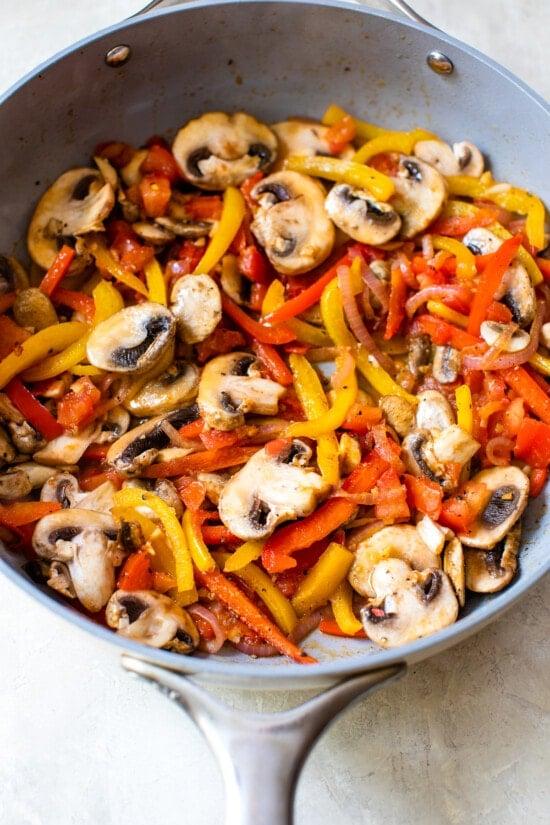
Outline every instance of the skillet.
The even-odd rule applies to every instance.
[[[81,162],[83,149],[112,137],[136,143],[152,134],[164,134],[205,110],[243,108],[269,123],[293,114],[318,116],[330,101],[392,129],[422,125],[451,140],[468,137],[492,160],[494,177],[513,180],[550,202],[550,183],[544,166],[550,144],[550,107],[520,81],[480,53],[429,27],[400,0],[393,4],[413,17],[412,21],[337,0],[243,0],[197,0],[182,7],[160,10],[123,22],[70,48],[28,75],[0,100],[1,174],[4,195],[0,204],[0,250],[22,255],[17,243],[23,238],[36,196],[62,171]],[[471,597],[460,621],[441,632],[393,651],[374,650],[368,642],[313,636],[306,646],[321,662],[305,668],[276,658],[255,662],[238,653],[188,657],[144,647],[116,635],[83,616],[30,581],[21,569],[22,560],[0,547],[0,571],[54,612],[121,649],[124,667],[158,684],[194,718],[218,756],[227,786],[227,825],[280,825],[292,821],[292,797],[299,770],[317,736],[349,702],[404,672],[407,666],[463,640],[513,605],[550,567],[546,539],[550,523],[540,496],[529,507],[518,576],[506,590],[493,596]],[[274,714],[247,714],[228,709],[203,690],[204,683],[260,689],[325,689],[317,697],[292,710]]]

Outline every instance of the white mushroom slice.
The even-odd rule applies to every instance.
[[[425,477],[441,485],[444,490],[450,490],[454,486],[452,481],[448,476],[443,462],[435,456],[432,433],[428,430],[415,428],[405,437],[402,444],[403,458],[408,471],[417,477]]]
[[[460,607],[464,607],[465,601],[465,567],[464,554],[461,542],[454,536],[448,543],[444,550],[443,563],[444,572],[447,574],[453,585]],[[476,551],[467,551],[470,552],[478,552]]]
[[[76,434],[63,434],[47,443],[46,446],[34,453],[33,457],[36,462],[50,466],[59,466],[76,464],[80,459],[88,446],[95,441],[100,432],[100,427],[95,424],[93,424]]]
[[[64,172],[40,198],[28,228],[27,243],[30,256],[40,266],[45,269],[49,268],[58,252],[60,240],[66,236],[77,236],[91,232],[103,230],[103,221],[110,213],[116,201],[112,185],[106,182],[98,170],[91,168],[79,168]]]
[[[416,426],[421,429],[426,429],[432,431],[445,429],[455,423],[455,418],[451,405],[445,396],[440,392],[436,390],[425,390],[417,395],[418,403],[416,410]]]
[[[125,185],[128,187],[138,184],[142,179],[141,166],[148,154],[148,150],[146,149],[136,151],[129,162],[120,170],[120,174]]]
[[[496,343],[503,334],[507,328],[507,325],[493,321],[483,321],[480,327],[480,333],[485,342],[490,346]],[[517,352],[526,348],[530,340],[529,334],[523,330],[518,329],[513,334],[505,349],[506,352]]]
[[[128,410],[135,416],[149,417],[172,411],[195,398],[198,390],[199,380],[199,371],[195,365],[181,359],[176,359],[166,371],[156,378],[146,383],[140,391],[129,400],[124,402]]]
[[[502,240],[489,230],[482,227],[478,227],[468,231],[464,236],[462,241],[470,250],[475,255],[482,255],[491,254],[497,251],[502,244]]]
[[[519,553],[521,534],[521,525],[518,521],[512,528],[506,537],[489,550],[468,550],[464,551],[465,581],[468,590],[479,593],[492,593],[501,590],[511,582],[517,572],[517,558]]]
[[[495,467],[481,471],[473,478],[476,482],[485,484],[490,494],[488,502],[480,515],[468,531],[458,536],[462,543],[470,547],[489,549],[495,546],[507,534],[520,518],[527,504],[529,491],[529,480],[525,473],[517,467],[513,466]]]
[[[543,324],[541,330],[541,340],[545,347],[550,348],[550,322],[546,322],[548,323]]]
[[[79,506],[79,502],[84,494],[81,492],[78,480],[70,472],[60,472],[53,475],[48,479],[42,487],[40,497],[40,501],[53,502],[58,502],[63,509]]]
[[[433,452],[437,460],[444,463],[453,462],[463,465],[467,463],[475,454],[479,450],[480,445],[474,438],[457,425],[454,424],[435,435],[433,441]]]
[[[17,471],[25,472],[32,489],[41,488],[52,476],[54,472],[51,467],[38,464],[31,462],[24,462],[17,465]]]
[[[391,200],[391,204],[402,218],[401,236],[405,238],[412,238],[427,227],[437,216],[441,210],[447,194],[446,184],[442,175],[433,167],[414,157],[400,156],[398,174],[392,178],[396,191]]]
[[[446,345],[437,345],[434,349],[434,354],[432,368],[432,376],[441,384],[446,384],[453,383],[457,380],[461,365],[460,352],[452,346]]]
[[[270,455],[264,448],[251,457],[246,465],[229,480],[222,491],[219,500],[220,519],[229,530],[243,540],[262,539],[271,535],[276,527],[282,522],[307,516],[314,510],[319,500],[327,494],[329,487],[315,471],[307,466],[312,454],[310,448],[302,442],[296,439],[284,447],[278,455]]]
[[[376,246],[386,243],[397,235],[401,227],[401,217],[389,204],[376,201],[368,191],[356,188],[346,184],[336,184],[330,191],[325,200],[325,210],[337,227],[359,242]]]
[[[338,452],[341,475],[348,475],[361,463],[362,453],[361,447],[358,440],[353,436],[346,432],[340,436]]]
[[[453,152],[458,161],[459,171],[460,174],[474,177],[480,177],[484,170],[484,159],[482,153],[476,145],[468,141],[462,141],[453,144]]]
[[[278,171],[282,166],[285,159],[291,155],[297,155],[310,157],[319,155],[334,156],[326,136],[330,128],[319,123],[298,119],[292,119],[271,125],[271,128],[278,138],[278,148],[277,161],[273,170]],[[347,148],[336,156],[344,158],[350,157],[353,153],[353,149]]]
[[[450,145],[443,141],[435,139],[417,141],[414,147],[414,155],[421,160],[433,167],[444,176],[450,176],[460,174],[459,161]]]
[[[9,438],[2,427],[0,425],[0,466],[6,464],[10,464],[14,461],[16,454],[14,447]]]
[[[250,229],[264,249],[269,260],[277,271],[289,275],[295,275],[308,271],[325,260],[332,250],[335,239],[335,229],[324,208],[325,190],[319,182],[308,176],[292,171],[281,171],[262,180],[253,189],[251,195],[258,203]]]
[[[47,441],[26,421],[19,422],[11,421],[7,424],[12,443],[20,454],[30,455],[45,447]],[[2,446],[0,450],[0,457],[6,455],[3,438],[0,438],[0,442]],[[14,451],[10,443],[9,450]]]
[[[67,567],[76,596],[85,608],[96,613],[106,604],[114,589],[115,584],[114,567],[123,560],[117,543],[118,531],[115,521],[111,515],[76,508],[58,511],[45,516],[38,522],[33,537],[33,548],[41,558],[65,563]]]
[[[411,335],[409,343],[408,364],[408,368],[415,378],[419,378],[426,373],[432,360],[432,342],[428,335],[420,334],[422,335]]]
[[[375,600],[361,610],[361,618],[368,637],[383,648],[392,648],[432,634],[453,623],[458,615],[458,603],[451,583],[445,572],[435,568],[419,572],[410,570],[402,561],[390,558],[376,565],[372,573],[371,578]]]
[[[109,626],[116,630],[118,634],[132,640],[156,648],[163,648],[182,654],[192,653],[199,645],[199,635],[194,623],[188,613],[167,596],[151,591],[130,591],[118,590],[111,597],[106,609],[106,619]]]
[[[206,496],[213,504],[218,505],[221,494],[230,477],[227,473],[197,473],[197,479],[204,487]]]
[[[424,515],[416,524],[416,528],[421,538],[430,550],[437,555],[441,555],[446,539],[446,532],[428,516]]]
[[[7,501],[15,501],[23,498],[29,494],[32,490],[32,485],[27,474],[18,467],[10,469],[7,473],[0,475],[0,500]]]
[[[371,597],[375,595],[371,581],[371,574],[375,565],[388,558],[401,560],[416,570],[422,570],[428,568],[436,568],[440,566],[440,560],[438,555],[430,550],[414,526],[405,524],[384,527],[358,544],[355,553],[355,558],[349,573],[349,581],[353,588],[362,595]]]
[[[122,436],[128,429],[130,422],[130,416],[125,408],[118,406],[108,411],[101,423],[101,431],[97,439],[97,443],[106,444],[112,443]]]
[[[191,344],[203,341],[214,331],[221,319],[222,312],[220,291],[216,283],[208,274],[190,274],[179,278],[175,283],[170,296],[170,308],[176,319],[178,335],[186,343]]]
[[[415,414],[414,407],[407,400],[395,395],[388,395],[380,398],[379,403],[379,407],[381,408],[388,423],[400,437],[406,436],[414,426],[415,420]]]
[[[244,112],[238,112],[232,115],[221,112],[210,112],[190,121],[178,131],[172,147],[173,155],[188,180],[199,188],[209,190],[222,190],[231,185],[238,186],[257,171],[269,168],[276,156],[277,140],[272,131],[264,124]]]
[[[170,311],[160,304],[152,302],[143,303],[126,307],[97,325],[90,334],[87,345],[87,356],[90,364],[108,371],[138,374],[149,370],[163,357],[175,336],[176,322]]]
[[[116,170],[109,161],[108,159],[100,156],[94,156],[93,160],[102,176],[105,182],[110,184],[114,192],[116,192],[118,185],[118,174]]]
[[[262,378],[259,363],[255,356],[245,352],[236,352],[218,357],[211,360],[204,366],[200,382],[197,400],[201,415],[209,428],[231,430],[244,424],[245,413],[256,413],[262,415],[275,415],[278,410],[278,403],[285,390],[281,385],[268,379]]]

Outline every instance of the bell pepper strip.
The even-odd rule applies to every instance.
[[[65,322],[47,327],[26,339],[16,350],[5,357],[0,363],[0,390],[14,377],[32,365],[50,355],[50,353],[62,350],[79,338],[86,332],[86,326],[78,322]]]
[[[530,478],[530,486],[529,495],[533,498],[538,496],[542,491],[546,484],[548,477],[548,469],[534,468],[531,473]]]
[[[43,404],[40,403],[18,378],[13,378],[6,387],[5,391],[10,400],[28,422],[37,430],[49,441],[57,437],[63,433],[63,427]]]
[[[275,327],[267,326],[253,319],[225,294],[222,294],[222,307],[224,312],[248,334],[253,338],[261,343],[278,345],[288,343],[296,338],[294,333],[283,326]]]
[[[355,638],[366,639],[368,638],[362,626],[354,634],[343,631],[336,620],[327,618],[322,618],[318,627],[319,631],[325,635],[334,636],[344,638]]]
[[[156,258],[153,258],[144,268],[144,270],[150,301],[158,303],[167,307],[167,301],[166,286],[162,270]]]
[[[4,358],[14,351],[18,351],[19,346],[30,338],[31,334],[24,328],[15,323],[10,317],[3,315],[0,318],[0,358]]]
[[[399,264],[395,264],[391,269],[389,307],[384,335],[384,340],[389,340],[396,335],[405,317],[405,305],[407,290],[403,273]]]
[[[470,335],[479,335],[480,326],[486,316],[487,310],[493,300],[508,267],[516,254],[522,239],[518,236],[505,240],[499,249],[493,253],[489,262],[481,275],[471,307],[467,330]]]
[[[539,256],[535,260],[536,264],[540,270],[545,280],[550,280],[550,260],[543,258]],[[5,311],[2,307],[2,299],[0,299],[0,312]],[[1,296],[4,300],[10,296],[8,295]],[[14,293],[10,294],[14,296]]]
[[[418,333],[419,332],[428,334],[433,342],[440,345],[449,344],[459,350],[479,344],[481,339],[441,319],[428,315],[421,315],[416,317],[413,323],[413,330]]]
[[[216,564],[202,537],[200,520],[192,510],[188,509],[184,512],[182,523],[183,529],[187,543],[194,565],[204,573],[215,568]]]
[[[143,176],[138,185],[142,203],[145,212],[148,217],[155,218],[163,216],[167,209],[171,196],[171,188],[170,181],[164,176],[158,173],[150,173]]]
[[[331,154],[336,155],[344,151],[348,144],[354,140],[356,133],[356,126],[353,118],[345,114],[342,118],[331,125],[325,134],[325,139],[328,143]]]
[[[241,621],[252,631],[278,650],[283,655],[300,664],[312,664],[316,662],[314,658],[306,655],[292,642],[284,636],[280,629],[257,608],[244,593],[219,570],[215,570],[204,573],[197,570],[196,577],[199,584],[209,590],[210,593],[238,616]]]
[[[389,467],[379,478],[376,485],[375,517],[384,521],[390,523],[410,518],[410,512],[407,500],[407,491],[395,469]]]
[[[353,592],[351,586],[347,580],[343,580],[336,589],[330,598],[330,602],[335,620],[339,631],[347,636],[353,637],[362,632],[365,636],[362,625],[353,612]],[[327,632],[326,628],[324,631],[320,628],[323,632]]]
[[[364,140],[369,140],[389,131],[383,127],[360,120],[356,118],[352,118],[354,123],[357,137]],[[336,104],[331,104],[326,110],[322,118],[322,124],[331,126],[340,121],[345,117],[351,117],[348,113]]]
[[[58,354],[45,358],[36,366],[26,370],[22,375],[25,380],[33,382],[48,379],[56,376],[66,371],[70,371],[86,357],[86,348],[88,336],[87,333]]]
[[[471,435],[473,432],[474,426],[473,411],[472,394],[469,386],[465,384],[455,388],[455,397],[457,413],[457,424],[462,430]]]
[[[357,403],[353,405],[340,429],[348,430],[357,433],[365,433],[369,431],[373,425],[380,423],[382,419],[382,412],[379,408],[363,403]]]
[[[170,183],[174,183],[182,177],[177,163],[171,152],[166,148],[158,143],[156,143],[149,147],[147,155],[143,161],[140,168],[141,172],[145,174],[156,173],[161,175],[168,179]]]
[[[94,468],[80,472],[79,482],[81,489],[86,492],[94,490],[98,487],[106,482],[110,482],[116,490],[120,490],[121,487],[126,478],[114,470],[98,471]]]
[[[550,358],[539,353],[535,353],[529,360],[529,364],[538,372],[546,376],[550,376]]]
[[[440,216],[431,227],[431,231],[443,236],[462,237],[473,228],[486,227],[495,222],[496,214],[495,207],[480,208],[463,201],[449,200],[445,205]]]
[[[147,506],[152,510],[159,519],[174,559],[177,588],[180,594],[195,590],[194,580],[191,556],[184,532],[174,512],[173,508],[153,493],[137,488],[125,488],[115,494],[115,505],[132,507]]]
[[[117,588],[125,591],[150,590],[153,585],[153,572],[151,568],[151,555],[147,552],[143,550],[139,550],[130,555],[125,561],[117,580]]]
[[[283,386],[290,386],[293,382],[293,376],[287,365],[274,347],[270,345],[255,341],[252,345],[252,351],[256,354],[271,378],[275,381]]]
[[[233,544],[238,544],[242,540],[233,534],[228,528],[221,524],[216,524],[214,525],[204,524],[201,529],[202,537],[206,545]]]
[[[366,190],[372,194],[377,200],[386,201],[395,193],[395,187],[391,178],[370,167],[348,160],[323,156],[304,156],[294,155],[287,158],[285,162],[285,169],[308,175],[343,183]]]
[[[456,495],[445,500],[442,504],[439,522],[458,533],[467,532],[487,503],[490,497],[490,493],[485,484],[472,480],[463,485]]]
[[[96,325],[110,317],[120,310],[124,307],[124,302],[122,297],[116,288],[109,281],[101,280],[94,288],[92,292],[94,302],[96,309],[94,324]]]
[[[395,152],[406,155],[412,154],[415,144],[422,140],[428,140],[436,138],[435,134],[423,129],[416,129],[407,132],[391,131],[385,132],[371,139],[358,150],[353,157],[353,162],[366,164],[375,156],[382,153]]]
[[[258,447],[243,447],[231,446],[210,450],[206,450],[152,465],[144,469],[142,475],[147,478],[162,478],[183,475],[188,475],[200,472],[211,472],[236,466],[246,463],[250,457],[258,451]]]
[[[46,515],[57,511],[61,509],[61,504],[58,502],[45,502],[26,501],[22,502],[14,502],[7,505],[0,505],[0,524],[9,528],[15,528],[34,523]]]
[[[477,272],[475,257],[465,244],[453,238],[444,237],[440,235],[432,235],[432,241],[434,249],[447,251],[457,258],[457,276],[466,280],[473,278]]]
[[[222,214],[218,225],[203,256],[195,268],[195,274],[201,273],[208,274],[218,263],[229,248],[238,231],[246,212],[246,206],[244,198],[240,191],[233,186],[229,186],[224,193]]]
[[[524,461],[532,467],[539,469],[546,469],[550,464],[550,425],[543,422],[537,421],[529,417],[525,417],[522,423],[518,433],[514,451],[515,456]]]
[[[535,260],[523,245],[517,250],[517,258],[523,265],[528,272],[534,287],[543,282],[543,276]],[[495,235],[503,240],[513,237],[507,229],[497,222],[489,225],[488,229]]]
[[[431,300],[427,302],[426,307],[431,315],[435,315],[448,321],[451,323],[464,329],[468,326],[469,317],[456,311],[442,303]]]
[[[336,376],[341,372],[345,372],[342,378],[342,382],[335,390],[334,401],[330,408],[320,415],[306,422],[296,422],[287,429],[286,435],[290,437],[305,437],[314,438],[331,433],[338,429],[345,420],[349,411],[355,402],[358,389],[355,371],[355,363],[352,357],[348,354],[336,357]],[[351,363],[346,367],[347,361]]]
[[[305,357],[297,354],[291,354],[289,360],[297,396],[309,421],[318,420],[328,413],[329,405],[320,380],[318,374]],[[317,462],[323,479],[332,486],[336,486],[339,479],[339,449],[337,437],[334,432],[327,431],[317,437]]]
[[[428,516],[434,520],[438,519],[440,514],[443,496],[443,491],[441,487],[438,483],[424,477],[416,477],[409,474],[404,474],[404,481],[407,491],[407,500],[411,508]]]
[[[204,422],[201,418],[197,418],[196,420],[182,426],[178,431],[181,436],[186,439],[194,439],[198,438],[204,429]]]
[[[84,315],[88,323],[93,323],[95,314],[95,305],[94,301],[90,296],[83,293],[57,287],[52,297],[53,304],[60,304]]]
[[[258,540],[250,540],[240,545],[231,555],[226,558],[223,569],[225,573],[237,572],[248,565],[251,562],[255,561],[261,557],[264,541]]]
[[[147,288],[141,280],[131,272],[124,268],[120,262],[116,260],[110,251],[98,241],[91,241],[88,246],[89,250],[94,257],[99,270],[110,275],[116,280],[147,298],[149,297]]]
[[[298,341],[304,342],[316,347],[328,346],[331,342],[330,339],[322,329],[304,321],[298,318],[293,318],[285,321],[285,326],[293,332]],[[281,281],[274,279],[267,290],[262,303],[262,316],[266,316],[274,312],[285,303],[284,298],[285,290]]]
[[[59,423],[68,430],[76,431],[86,423],[90,421],[93,416],[95,407],[99,404],[101,397],[101,392],[93,383],[89,377],[81,377],[58,402],[57,413]]]
[[[536,382],[534,378],[522,367],[516,367],[512,369],[499,371],[506,382],[538,417],[547,424],[550,424],[550,398]]]
[[[319,559],[309,571],[299,586],[295,595],[292,600],[292,605],[297,614],[301,617],[326,604],[337,588],[344,580],[353,562],[354,555],[341,544],[332,542],[322,554]]]
[[[44,294],[51,296],[54,291],[59,284],[66,276],[70,266],[75,256],[75,250],[67,245],[63,245],[57,254],[51,265],[42,279],[39,287]]]
[[[12,307],[15,302],[16,296],[16,292],[11,292],[9,293],[5,293],[0,296],[0,314],[4,313]]]

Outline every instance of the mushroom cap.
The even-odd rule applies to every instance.
[[[97,439],[97,443],[106,444],[112,443],[122,436],[128,430],[130,423],[130,416],[127,410],[120,405],[108,411],[102,419],[101,424],[101,432]]]
[[[493,547],[504,538],[521,516],[527,504],[529,492],[529,479],[523,471],[515,466],[499,466],[483,470],[473,478],[476,482],[485,484],[491,496],[484,509],[468,531],[458,535],[463,544],[470,547],[489,549]]]
[[[364,190],[343,183],[334,185],[325,199],[325,210],[337,227],[359,242],[376,246],[388,242],[397,235],[401,227],[401,218],[391,205],[383,202],[376,201],[368,191]]]
[[[160,304],[152,302],[143,303],[125,307],[95,327],[90,334],[87,345],[87,356],[90,364],[108,371],[138,374],[145,372],[155,365],[165,353],[175,337],[176,322],[173,316],[167,308]]]
[[[447,195],[447,189],[444,177],[433,167],[414,157],[401,155],[397,175],[391,178],[395,185],[395,193],[391,200],[391,204],[402,218],[401,237],[406,238],[412,238],[427,227],[437,216],[441,210]]]
[[[178,279],[173,286],[170,298],[170,308],[176,319],[178,334],[182,341],[189,344],[201,342],[214,331],[221,319],[222,315],[221,296],[219,288],[215,281],[208,274],[189,274]]]
[[[231,185],[239,186],[249,177],[259,170],[266,170],[275,159],[277,148],[277,139],[268,126],[260,122],[247,113],[239,112],[231,115],[221,112],[210,112],[190,121],[178,131],[172,147],[173,155],[188,180],[199,188],[209,190],[222,190]]]
[[[396,432],[401,437],[405,437],[414,426],[415,420],[415,411],[413,405],[400,396],[394,395],[386,395],[379,398],[379,405],[388,423]]]
[[[432,376],[441,384],[448,384],[453,383],[457,380],[459,371],[461,366],[461,360],[459,351],[455,348],[449,345],[435,345],[432,366]]]
[[[44,484],[41,489],[40,500],[48,502],[58,502],[63,509],[67,509],[78,506],[78,502],[82,496],[78,480],[69,472],[59,472],[52,475]]]
[[[55,467],[76,464],[80,459],[88,446],[95,441],[100,432],[100,426],[94,423],[77,433],[65,433],[51,440],[43,447],[34,453],[33,457],[36,462]]]
[[[475,177],[480,177],[484,170],[484,159],[482,153],[476,145],[468,141],[463,141],[453,144],[453,152],[458,161],[459,169],[459,174]]]
[[[363,595],[373,597],[375,593],[371,579],[371,575],[374,568],[381,560],[392,559],[400,560],[416,570],[422,570],[428,568],[436,568],[440,566],[440,560],[438,555],[430,550],[413,525],[404,524],[384,527],[358,544],[355,553],[355,558],[349,573],[349,580],[354,590]]]
[[[116,629],[119,635],[153,647],[168,649],[181,654],[192,653],[199,645],[199,635],[195,625],[188,613],[167,596],[151,591],[144,590],[132,591],[117,590],[110,598],[106,610],[106,621],[110,627]]]
[[[16,466],[5,473],[0,475],[0,500],[9,501],[16,501],[25,497],[32,491],[32,485],[28,476],[25,471]]]
[[[103,220],[110,214],[115,202],[114,190],[110,183],[105,182],[100,172],[96,169],[84,167],[70,170],[61,175],[47,190],[39,200],[28,228],[27,243],[30,256],[42,268],[47,269],[52,263],[58,251],[60,238],[67,236],[77,236],[91,232],[103,230]]]
[[[331,150],[327,135],[330,127],[317,122],[296,118],[272,124],[271,129],[276,135],[278,142],[277,162],[274,167],[274,171],[281,169],[285,159],[291,155],[310,156],[322,155],[346,158],[353,155],[353,149],[347,147],[340,153],[335,154]]]
[[[468,231],[463,237],[462,241],[470,250],[475,255],[480,255],[491,254],[497,251],[502,244],[502,240],[487,228],[481,227],[477,227]]]
[[[194,364],[177,358],[164,373],[145,384],[139,392],[129,400],[124,402],[127,409],[135,416],[155,416],[175,410],[181,405],[193,400],[197,395],[199,380],[199,370]]]
[[[511,529],[506,537],[488,551],[467,549],[464,553],[465,581],[467,589],[473,592],[484,593],[491,593],[499,591],[509,584],[517,572],[517,559],[520,547],[521,531],[521,524],[519,520]]]
[[[463,547],[459,539],[453,537],[448,543],[444,550],[443,561],[443,569],[449,578],[454,588],[460,607],[463,607],[465,603],[465,563]]]
[[[283,274],[295,275],[308,271],[325,260],[332,250],[335,239],[335,228],[324,210],[325,190],[319,182],[308,176],[294,171],[282,171],[271,175],[259,182],[251,192],[252,198],[258,202],[251,229],[275,269]]]
[[[328,494],[329,487],[315,471],[307,466],[312,454],[309,446],[294,438],[291,443],[285,446],[278,455],[272,455],[264,449],[258,451],[225,485],[220,494],[218,507],[221,520],[229,530],[243,540],[261,539],[269,537],[280,523],[307,516],[314,510],[319,500]]]
[[[407,434],[402,443],[402,456],[409,473],[417,477],[425,477],[441,485],[444,489],[448,489],[452,486],[448,478],[443,462],[436,457],[433,447],[433,437],[430,431],[426,429],[415,428]]]
[[[244,424],[244,414],[253,412],[262,415],[276,415],[278,408],[278,401],[286,389],[270,379],[262,378],[259,363],[255,356],[246,352],[234,352],[230,354],[219,356],[207,362],[203,369],[199,385],[197,400],[201,415],[208,427],[223,430],[232,430]]]
[[[460,172],[459,161],[450,145],[443,141],[435,139],[417,141],[414,147],[414,153],[415,157],[432,166],[441,174],[445,176],[457,175]]]
[[[490,346],[496,343],[506,329],[508,325],[494,321],[483,321],[480,326],[480,334],[484,341]],[[524,349],[528,346],[530,339],[530,335],[525,331],[520,329],[516,329],[506,347],[505,352],[518,352]]]
[[[444,429],[455,423],[455,417],[451,406],[444,394],[436,390],[426,390],[417,394],[418,404],[416,410],[416,426],[420,429],[425,429],[431,431]]]

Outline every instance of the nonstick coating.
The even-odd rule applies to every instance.
[[[120,24],[74,46],[28,76],[6,95],[0,106],[0,181],[0,252],[25,256],[23,239],[35,199],[54,178],[72,165],[81,165],[98,142],[118,138],[136,144],[153,134],[169,135],[188,119],[210,109],[246,110],[269,123],[295,114],[319,117],[329,102],[336,102],[364,118],[395,128],[427,127],[449,140],[471,139],[490,159],[495,176],[532,189],[550,203],[550,176],[546,173],[550,146],[550,108],[537,95],[489,59],[449,37],[395,17],[344,2],[195,2]],[[21,560],[0,548],[0,568],[19,586],[70,621],[128,651],[177,671],[200,673],[209,681],[260,688],[322,686],[357,672],[400,661],[415,662],[466,637],[516,602],[550,567],[547,538],[549,522],[541,496],[530,505],[519,574],[510,588],[494,596],[470,597],[464,617],[448,629],[396,651],[377,651],[367,641],[337,640],[318,634],[307,642],[308,651],[320,658],[319,666],[298,666],[278,658],[255,662],[240,654],[186,657],[129,643],[57,600],[52,593],[33,584],[19,569]],[[426,64],[426,54],[437,47],[455,62],[453,76],[436,75]],[[119,70],[108,67],[103,59],[107,50],[122,43],[132,47],[131,60]]]

